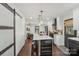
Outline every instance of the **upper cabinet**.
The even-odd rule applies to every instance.
[[[73,22],[74,30],[79,30],[79,6],[77,9],[76,7],[73,11]]]
[[[64,23],[62,18],[61,17],[57,17],[57,30],[62,30],[63,28],[63,23]]]

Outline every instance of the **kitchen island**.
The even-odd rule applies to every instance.
[[[37,34],[34,34],[33,36],[33,40],[32,44],[33,48],[32,46],[33,50],[35,49],[37,55],[40,56],[47,56],[45,55],[49,56],[53,55],[52,54],[53,41],[53,38],[49,36],[41,36]],[[34,52],[33,52],[34,54],[36,53]]]

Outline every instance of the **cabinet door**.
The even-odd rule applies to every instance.
[[[54,43],[58,46],[64,45],[64,40],[62,35],[56,35],[54,41]]]
[[[57,20],[57,30],[62,30],[63,28],[64,22],[62,18],[60,17],[58,17]]]
[[[69,40],[69,47],[72,49],[79,49],[79,42],[74,40]]]

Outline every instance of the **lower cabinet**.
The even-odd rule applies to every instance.
[[[64,39],[63,35],[61,35],[55,34],[54,37],[54,43],[58,46],[64,46]]]
[[[79,42],[74,40],[69,39],[69,43],[70,55],[76,56],[77,54],[79,57]]]

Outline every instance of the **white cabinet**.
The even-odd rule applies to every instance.
[[[73,22],[74,30],[79,30],[79,6],[77,9],[76,7],[73,11]]]
[[[57,30],[62,30],[63,28],[64,22],[62,18],[61,17],[57,17]]]
[[[54,39],[54,43],[58,46],[63,46],[64,44],[64,39],[63,35],[55,35]]]

